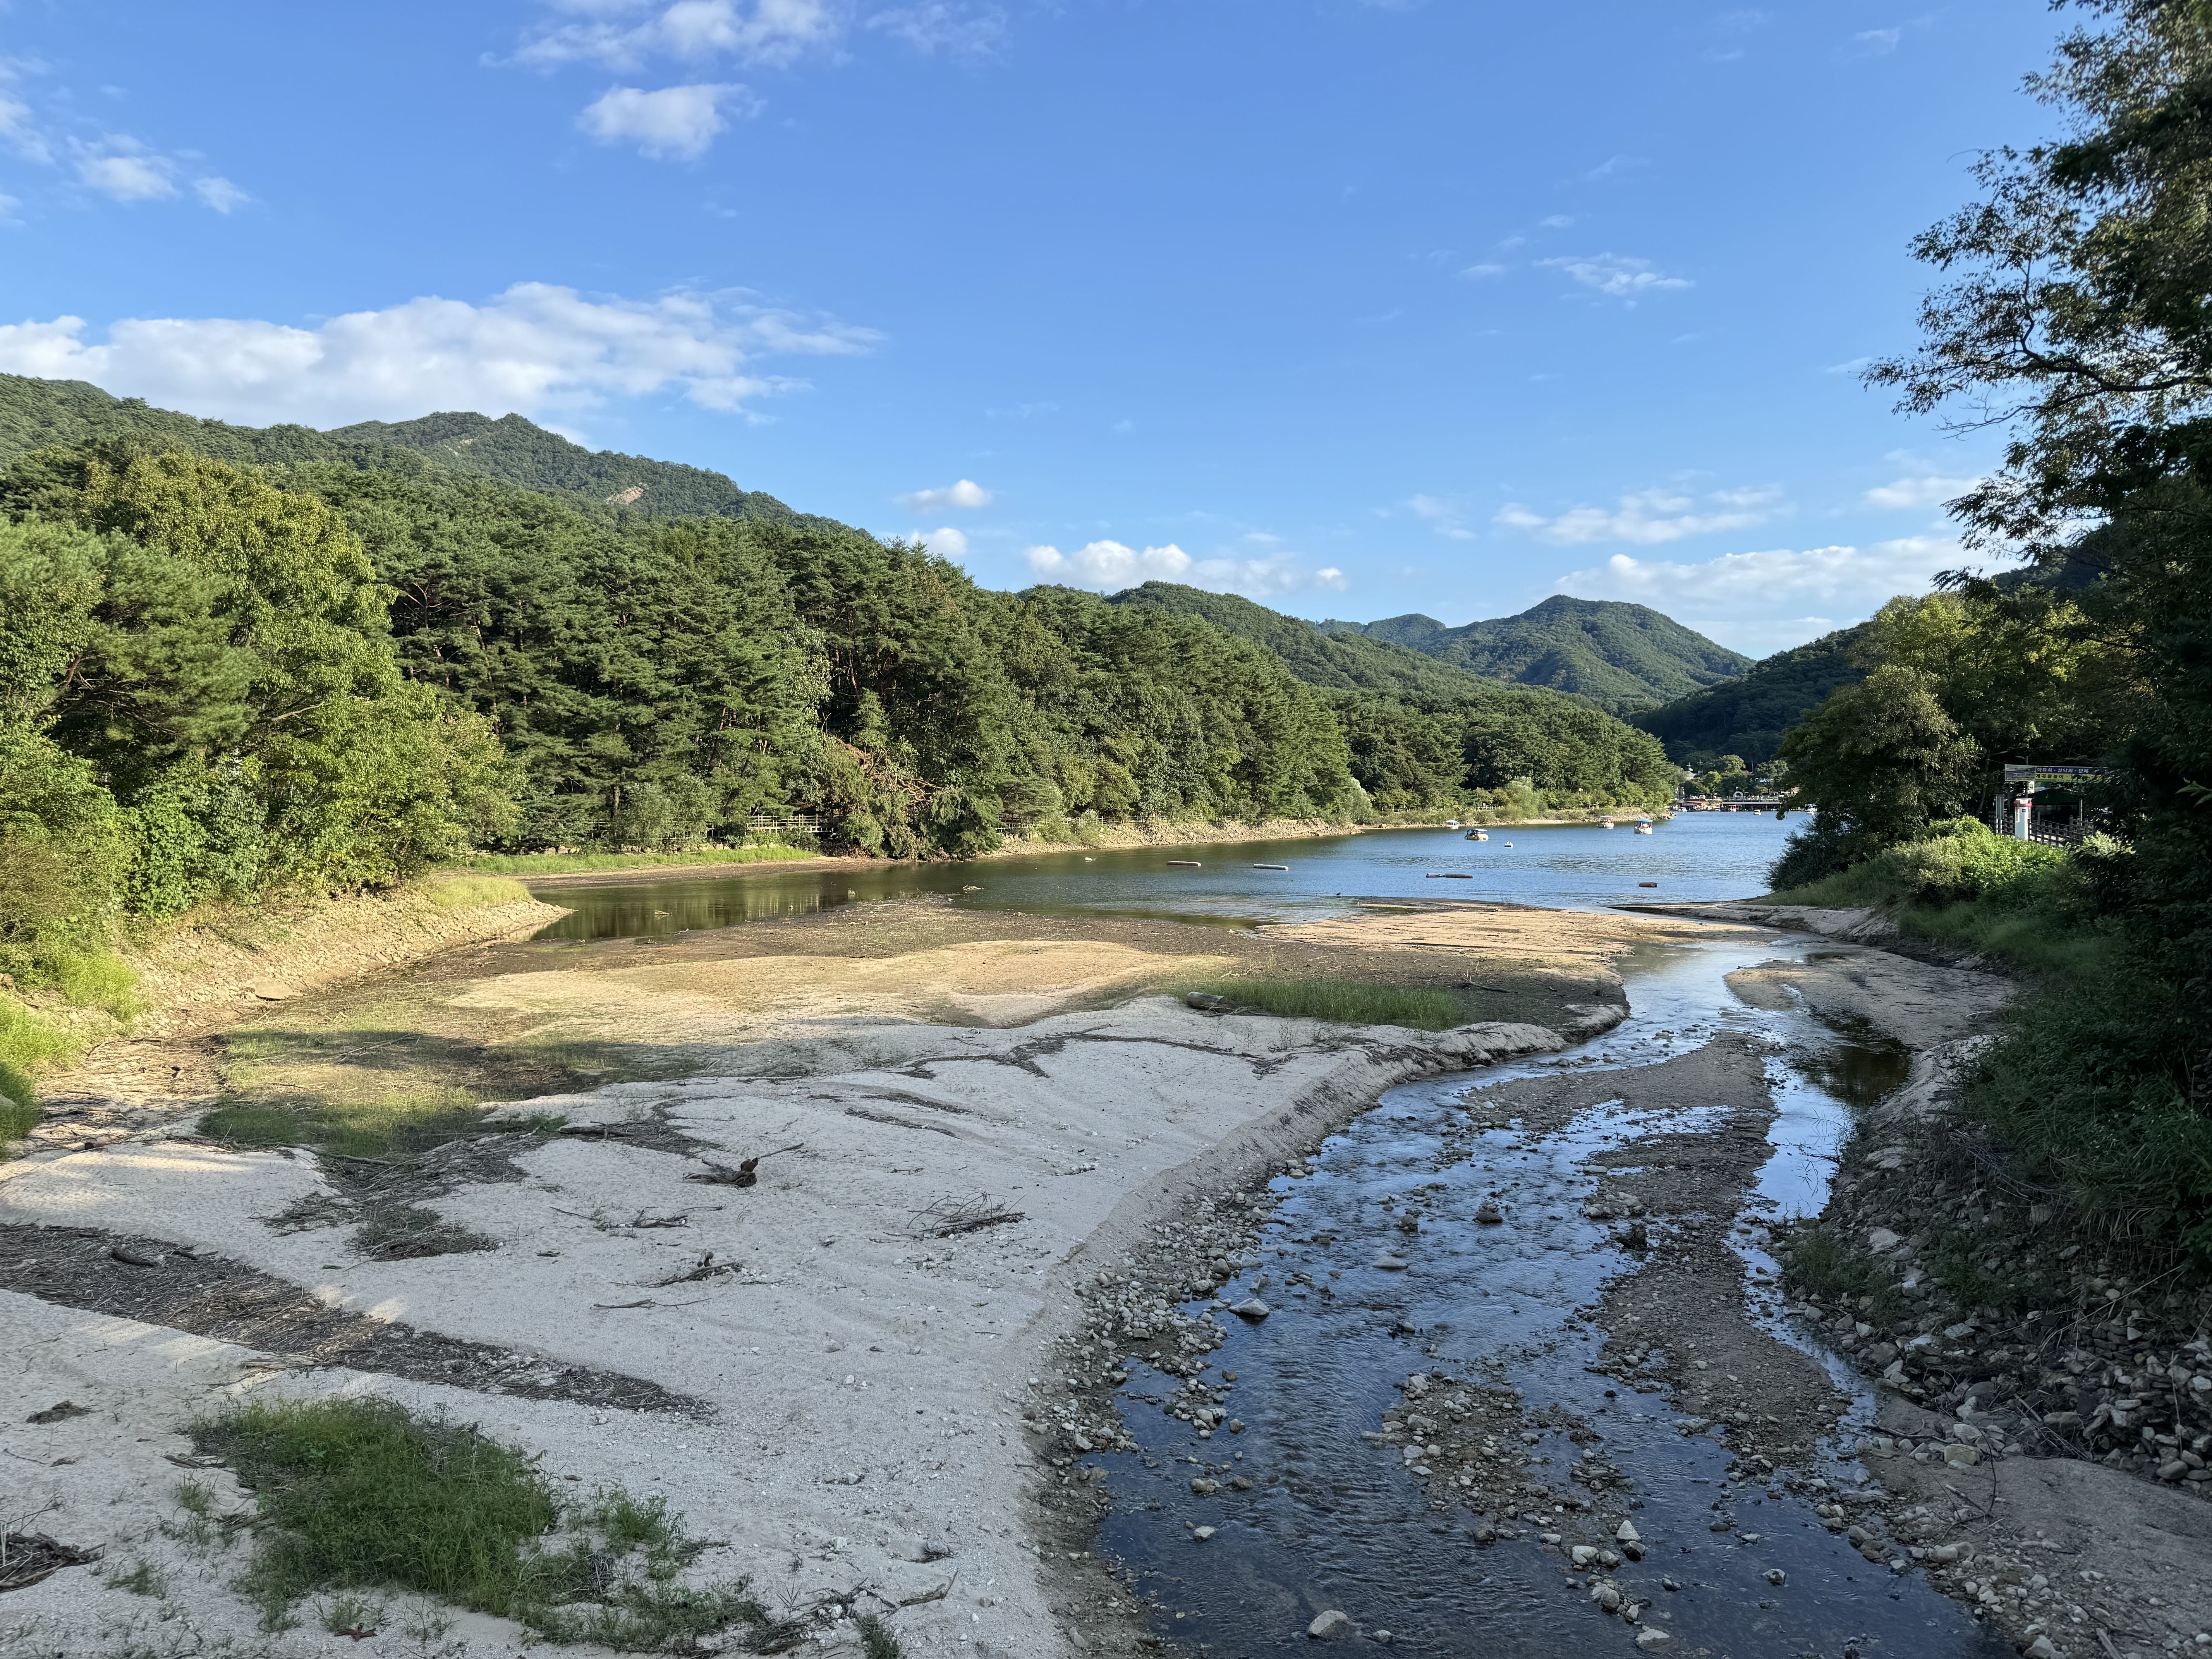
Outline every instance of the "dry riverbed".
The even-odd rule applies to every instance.
[[[179,1508],[180,1483],[215,1516],[245,1517],[251,1498],[194,1454],[186,1425],[234,1401],[368,1393],[525,1445],[556,1480],[663,1498],[714,1546],[691,1568],[805,1617],[818,1645],[857,1649],[856,1614],[884,1617],[909,1654],[1059,1654],[1081,1633],[1039,1551],[1061,1476],[1028,1431],[1068,1396],[1046,1387],[1041,1357],[1085,1316],[1075,1291],[1225,1176],[1251,1185],[1408,1078],[1559,1049],[1617,1020],[1623,1000],[1610,961],[1681,924],[1522,912],[1517,940],[1483,931],[1471,909],[1443,915],[1443,943],[1409,945],[1388,927],[1316,939],[1205,927],[991,915],[917,900],[695,935],[671,944],[480,942],[381,975],[194,1009],[207,1072],[193,1091],[148,1089],[110,1052],[63,1084],[70,1116],[0,1174],[0,1316],[13,1376],[9,1528],[99,1557],[3,1594],[0,1627],[11,1654],[356,1653],[305,1609],[299,1627],[269,1634],[233,1588],[251,1533]],[[1194,1010],[1178,993],[1246,977],[1422,986],[1460,997],[1469,1023],[1442,1033]],[[503,1620],[394,1607],[378,1648],[495,1654],[543,1650]],[[374,1157],[313,1152],[378,1133],[400,1139]],[[258,1149],[198,1130],[203,1121],[268,1141]],[[428,1147],[399,1133],[426,1121],[447,1128]],[[760,1156],[754,1185],[728,1174]]]
[[[1802,1583],[1769,1588],[1773,1504],[1796,1504],[1883,1583],[1925,1577],[2013,1640],[2067,1656],[2166,1652],[2205,1628],[2204,1545],[2181,1415],[2199,1407],[2183,1311],[2133,1285],[2099,1285],[2100,1318],[2036,1346],[1986,1323],[1912,1346],[1933,1302],[1881,1326],[1834,1287],[1779,1311],[1756,1194],[1784,1114],[1771,1045],[1722,1019],[1664,1033],[1664,1053],[1557,1054],[1621,1019],[1623,958],[1668,943],[1758,937],[1723,923],[1492,905],[1374,905],[1353,919],[1265,932],[981,912],[916,899],[648,942],[478,941],[401,969],[193,1017],[204,1067],[191,1090],[110,1086],[144,1070],[100,1054],[74,1083],[64,1130],[0,1171],[0,1324],[15,1371],[10,1526],[101,1557],[0,1596],[0,1646],[29,1654],[543,1653],[507,1622],[398,1606],[374,1641],[301,1627],[269,1635],[234,1590],[246,1528],[191,1525],[178,1484],[197,1482],[221,1516],[251,1506],[225,1470],[193,1465],[189,1422],[240,1399],[375,1394],[526,1446],[558,1481],[664,1498],[714,1545],[690,1569],[803,1618],[810,1651],[860,1653],[857,1614],[881,1616],[909,1655],[1055,1656],[1224,1639],[1186,1585],[1100,1547],[1115,1513],[1181,1516],[1180,1547],[1213,1550],[1309,1476],[1241,1346],[1309,1316],[1389,1322],[1427,1355],[1321,1476],[1401,1491],[1503,1607],[1521,1595],[1545,1651],[1779,1652]],[[1921,1054],[1916,1078],[1847,1157],[1835,1224],[1862,1237],[1888,1217],[1901,1264],[1929,1247],[1898,1209],[1933,1200],[1987,1217],[1999,1206],[1927,1153],[1944,1139],[1939,1064],[2002,1002],[1998,981],[1843,944],[1745,968],[1728,985],[1748,1009],[1807,1008]],[[1305,1202],[1331,1180],[1331,1139],[1395,1085],[1515,1061],[1438,1112],[1425,1174],[1358,1206],[1382,1243],[1349,1263]],[[1449,992],[1468,1023],[1443,1034],[1194,1009],[1182,994],[1246,979],[1346,981]],[[1568,1298],[1528,1354],[1587,1378],[1580,1394],[1498,1363],[1458,1364],[1413,1308],[1425,1281],[1529,1306]],[[1693,1537],[1657,1527],[1637,1438],[1653,1422],[1711,1465],[1717,1500]],[[1316,1585],[1264,1586],[1243,1651],[1267,1651],[1332,1611]],[[371,1160],[291,1144],[420,1119],[466,1129]],[[1810,1334],[1876,1370],[1893,1338],[1906,1358],[1878,1405]],[[2102,1448],[2124,1415],[2151,1437],[2109,1468],[2043,1455]],[[207,1109],[271,1143],[258,1150],[195,1133]],[[2075,1441],[2051,1439],[2057,1372],[2074,1386]],[[1880,1177],[1923,1163],[1935,1186],[1899,1194]]]

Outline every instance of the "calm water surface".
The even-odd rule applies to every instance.
[[[1344,914],[1352,896],[1501,901],[1589,908],[1627,900],[1720,900],[1765,891],[1765,872],[1790,833],[1806,821],[1745,812],[1680,815],[1648,836],[1583,825],[1492,829],[1488,842],[1466,842],[1461,830],[1395,830],[1323,838],[1048,854],[1001,860],[925,865],[860,864],[836,870],[780,871],[767,866],[645,883],[545,887],[539,896],[574,913],[544,930],[540,939],[655,937],[926,892],[951,894],[963,904],[1043,914],[1160,917],[1238,927]],[[1197,859],[1198,869],[1169,868],[1169,859]],[[1286,864],[1288,871],[1259,871],[1256,864]]]

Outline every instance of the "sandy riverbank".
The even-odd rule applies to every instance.
[[[73,1568],[9,1597],[8,1619],[55,1651],[120,1651],[167,1620],[272,1656],[356,1651],[313,1626],[264,1638],[229,1584],[239,1558],[179,1542],[172,1495],[190,1419],[255,1392],[368,1391],[452,1414],[529,1447],[556,1476],[665,1497],[719,1545],[695,1570],[749,1578],[765,1601],[884,1612],[911,1654],[1041,1655],[1067,1651],[1032,1504],[1049,1480],[1022,1425],[1045,1407],[1034,1366],[1078,1316],[1073,1289],[1106,1255],[1127,1253],[1196,1188],[1279,1166],[1407,1077],[1556,1048],[1620,1017],[1616,957],[1682,923],[1528,911],[1517,939],[1479,929],[1470,908],[1436,915],[1424,945],[1404,938],[1402,912],[1307,939],[1145,923],[1073,922],[913,905],[862,906],[667,945],[483,945],[349,988],[282,1002],[222,1036],[222,1091],[337,1103],[398,1079],[490,1085],[523,1050],[630,1080],[519,1099],[509,1115],[559,1113],[573,1133],[469,1140],[368,1185],[306,1154],[232,1151],[188,1138],[199,1101],[154,1121],[143,1099],[89,1152],[52,1144],[0,1170],[0,1318],[26,1413],[67,1401],[84,1411],[13,1435],[42,1531],[124,1564],[148,1561],[167,1593],[149,1599]],[[1502,1014],[1440,1034],[1196,1012],[1150,989],[1243,971],[1455,985]],[[458,1251],[382,1260],[356,1231],[380,1204],[432,1211]],[[67,1255],[131,1239],[164,1265],[69,1270]],[[455,1637],[482,1655],[521,1651],[514,1626],[464,1616]],[[793,1144],[747,1188],[686,1178]],[[986,1196],[1014,1219],[947,1236],[951,1207]],[[244,1500],[221,1470],[202,1474],[226,1510]]]

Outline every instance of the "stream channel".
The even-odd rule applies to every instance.
[[[1609,1280],[1638,1267],[1583,1205],[1607,1175],[1587,1166],[1595,1152],[1695,1125],[1610,1103],[1584,1111],[1562,1131],[1445,1135],[1469,1096],[1522,1078],[1656,1065],[1732,1030],[1759,1042],[1775,1107],[1771,1146],[1732,1233],[1753,1322],[1817,1360],[1854,1402],[1811,1468],[1821,1499],[1869,1504],[1878,1493],[1849,1450],[1873,1416],[1869,1386],[1780,1308],[1767,1224],[1820,1212],[1852,1115],[1905,1079],[1906,1055],[1877,1035],[1832,1030],[1803,1011],[1759,1011],[1732,994],[1729,972],[1820,951],[1820,941],[1779,937],[1646,951],[1623,965],[1632,1014],[1603,1036],[1565,1054],[1397,1087],[1322,1147],[1308,1176],[1276,1178],[1277,1205],[1248,1264],[1218,1294],[1231,1303],[1259,1291],[1276,1311],[1257,1326],[1235,1319],[1206,1376],[1237,1374],[1231,1400],[1247,1431],[1205,1441],[1158,1406],[1182,1382],[1130,1358],[1121,1406],[1139,1450],[1095,1456],[1113,1501],[1098,1540],[1160,1610],[1157,1627],[1182,1648],[1234,1656],[1307,1650],[1306,1625],[1322,1609],[1342,1608],[1358,1626],[1350,1644],[1485,1659],[1559,1659],[1637,1651],[1637,1631],[1603,1613],[1558,1550],[1538,1541],[1552,1516],[1492,1516],[1501,1535],[1478,1547],[1476,1513],[1430,1494],[1396,1448],[1368,1441],[1415,1370],[1520,1389],[1530,1418],[1556,1404],[1604,1436],[1598,1455],[1626,1478],[1648,1555],[1607,1574],[1670,1638],[1659,1652],[1745,1659],[1996,1659],[2011,1648],[1912,1571],[1869,1562],[1782,1485],[1729,1480],[1729,1450],[1708,1435],[1685,1435],[1664,1396],[1590,1371],[1606,1336],[1583,1316]],[[544,891],[574,913],[540,938],[660,936],[850,903],[939,892],[962,906],[1066,915],[1140,915],[1243,927],[1350,913],[1352,896],[1484,899],[1589,908],[1633,898],[1715,899],[1757,893],[1788,830],[1768,817],[1717,813],[1674,818],[1650,837],[1584,827],[1493,829],[1487,844],[1432,829],[1290,842],[1071,852],[998,862],[694,876]],[[1403,1272],[1373,1265],[1401,1237],[1382,1200],[1426,1186],[1419,1247]],[[1548,1428],[1527,1449],[1534,1479],[1567,1496],[1565,1469],[1586,1451]],[[1256,1489],[1234,1501],[1189,1492],[1200,1467],[1224,1481],[1247,1472]],[[1509,1189],[1514,1225],[1478,1225],[1475,1207],[1494,1186]]]
[[[1608,1034],[1568,1053],[1397,1087],[1317,1152],[1310,1176],[1276,1177],[1277,1204],[1253,1258],[1218,1296],[1232,1303],[1256,1291],[1276,1310],[1262,1324],[1235,1321],[1207,1371],[1237,1375],[1231,1401],[1248,1431],[1200,1442],[1191,1425],[1157,1409],[1181,1382],[1131,1360],[1123,1413],[1141,1450],[1099,1456],[1114,1502],[1101,1546],[1131,1568],[1178,1646],[1237,1656],[1307,1650],[1306,1624],[1322,1609],[1344,1609],[1369,1641],[1421,1653],[1516,1659],[1637,1652],[1634,1631],[1601,1612],[1558,1550],[1538,1542],[1553,1514],[1497,1516],[1498,1541],[1477,1547],[1478,1514],[1432,1498],[1395,1447],[1367,1442],[1415,1370],[1521,1389],[1530,1416],[1558,1403],[1604,1437],[1587,1450],[1548,1428],[1528,1449],[1535,1479],[1565,1492],[1566,1466],[1600,1455],[1629,1481],[1647,1556],[1605,1576],[1642,1601],[1668,1653],[1862,1659],[2009,1655],[2010,1647],[1912,1572],[1869,1563],[1781,1486],[1728,1480],[1729,1449],[1706,1435],[1683,1435],[1665,1398],[1590,1371],[1606,1335],[1580,1316],[1610,1279],[1638,1265],[1583,1208],[1607,1174],[1584,1167],[1595,1152],[1690,1126],[1608,1103],[1582,1113],[1563,1133],[1491,1130],[1449,1151],[1443,1131],[1475,1092],[1559,1069],[1628,1071],[1689,1052],[1729,1030],[1760,1040],[1775,1106],[1771,1147],[1733,1232],[1753,1322],[1817,1359],[1854,1402],[1812,1469],[1826,1501],[1869,1502],[1869,1477],[1847,1452],[1873,1417],[1869,1385],[1781,1310],[1767,1224],[1819,1212],[1853,1114],[1903,1081],[1907,1056],[1878,1036],[1833,1030],[1802,1012],[1761,1012],[1731,994],[1729,972],[1818,951],[1820,942],[1785,938],[1650,951],[1625,966],[1632,1015]],[[1373,1265],[1401,1238],[1382,1201],[1426,1187],[1419,1246],[1402,1271]],[[1224,1482],[1241,1472],[1260,1485],[1234,1503],[1189,1492],[1199,1464]],[[1486,1228],[1473,1218],[1485,1193],[1507,1187],[1514,1225]],[[1327,1296],[1285,1282],[1295,1269],[1331,1289]],[[1189,1541],[1194,1526],[1217,1528],[1202,1548]]]

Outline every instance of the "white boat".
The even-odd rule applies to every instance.
[[[1641,835],[1651,835],[1655,833],[1654,827],[1648,823],[1640,823],[1635,826],[1635,833]]]
[[[1444,821],[1444,827],[1454,829],[1461,828],[1461,821],[1455,819],[1449,819]]]
[[[1468,833],[1464,839],[1477,842],[1486,842],[1489,838],[1486,831],[1477,829]]]
[[[1609,830],[1616,827],[1616,820],[1610,817],[1601,817],[1599,822],[1600,827],[1604,830]]]

